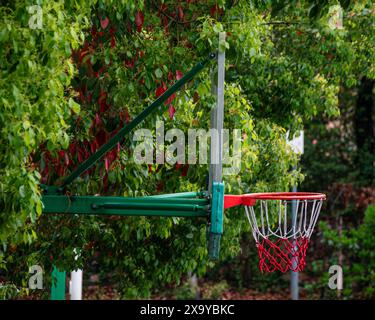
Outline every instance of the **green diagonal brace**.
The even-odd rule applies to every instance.
[[[216,54],[212,53],[205,59],[197,64],[179,80],[170,87],[159,97],[146,108],[132,120],[129,124],[124,127],[105,144],[98,150],[86,160],[82,163],[66,178],[61,187],[65,187],[86,171],[91,167],[109,151],[118,143],[140,123],[149,115],[156,110],[160,106],[173,94],[177,91],[185,84],[189,81],[207,65],[211,60],[215,58]]]

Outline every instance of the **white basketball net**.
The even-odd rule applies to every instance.
[[[256,242],[260,242],[261,238],[266,239],[276,237],[282,239],[293,239],[302,238],[309,239],[317,222],[323,202],[323,199],[317,200],[257,200],[257,205],[253,206],[245,206],[245,212],[252,229],[253,236]]]

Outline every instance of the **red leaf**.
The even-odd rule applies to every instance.
[[[223,13],[223,9],[221,8],[219,8],[218,4],[216,4],[212,6],[210,10],[211,16],[216,16],[216,11],[218,15],[222,15]]]
[[[176,111],[174,107],[172,106],[174,105],[170,105],[169,110],[169,115],[170,119],[173,119],[175,112]]]
[[[168,73],[168,80],[172,81],[173,79],[173,74],[170,70]]]
[[[113,35],[115,34],[116,30],[116,28],[112,26],[113,27],[110,27],[108,31],[110,35],[114,36]]]
[[[144,51],[139,51],[138,56],[139,54],[140,59],[141,58],[145,55]]]
[[[163,16],[162,21],[163,19],[163,25],[165,28],[166,33],[168,31],[168,27],[169,21],[167,17]]]
[[[124,110],[120,111],[119,116],[120,114],[120,118],[122,122],[129,123],[130,121],[130,116],[128,111],[126,107]]]
[[[102,91],[101,91],[99,95],[98,101],[100,108],[100,112],[102,112],[102,113],[109,109],[109,105],[107,105],[106,100],[107,95],[106,92]]]
[[[83,160],[83,154],[82,149],[79,149],[78,154],[78,161],[80,164]]]
[[[96,28],[93,26],[91,30],[91,34],[93,38],[95,38],[97,34]]]
[[[80,100],[83,104],[85,102],[85,98],[83,93],[80,89],[79,92]]]
[[[90,147],[90,149],[92,153],[96,152],[96,151],[99,147],[98,143],[96,139],[95,139],[91,142]]]
[[[171,104],[174,99],[176,95],[175,93],[173,94],[166,100],[164,104],[166,105],[166,106]]]
[[[167,89],[166,86],[165,82],[163,82],[163,86],[160,87],[156,89],[156,96],[158,97],[162,95],[166,90]]]
[[[107,157],[103,160],[105,160],[105,168],[108,173],[109,166],[109,162]]]
[[[101,26],[103,29],[107,29],[106,28],[108,25],[109,21],[108,17],[103,18],[105,19],[101,19],[100,24],[101,22]]]
[[[142,28],[144,21],[144,16],[142,12],[140,11],[139,10],[136,14],[135,18],[136,28],[137,26],[137,30],[139,33],[142,29]]]
[[[183,76],[182,72],[178,70],[176,70],[176,80],[180,80]]]
[[[102,89],[99,94],[99,102],[103,99],[105,99],[107,94]]]
[[[211,16],[214,16],[217,10],[217,6],[215,3],[215,5],[211,7],[210,12]]]
[[[70,162],[70,161],[69,157],[67,153],[65,153],[64,158],[66,167],[67,166],[69,166]]]
[[[134,68],[135,63],[135,59],[131,59],[133,60],[127,60],[125,61],[125,65],[130,68]]]
[[[182,8],[180,5],[178,8],[178,15],[180,20],[183,21],[184,17],[184,13]]]
[[[96,113],[95,118],[95,126],[97,126],[98,127],[101,123],[101,119],[98,113]]]
[[[69,147],[69,150],[72,156],[73,155],[76,153],[76,143],[71,143]]]
[[[116,46],[116,40],[114,36],[112,36],[111,39],[111,44],[110,42],[111,48],[115,48]]]
[[[109,109],[109,105],[107,105],[105,101],[102,101],[100,104],[100,112],[103,113]]]
[[[184,176],[182,177],[186,176],[189,168],[189,164],[186,164],[186,166],[185,164],[181,173],[181,176]]]
[[[159,192],[163,190],[164,184],[163,182],[159,182],[158,184],[157,182],[157,189],[156,187],[157,192]]]
[[[100,130],[97,134],[96,136],[96,140],[99,147],[103,145],[103,144],[107,142],[107,135],[105,131],[104,130]]]

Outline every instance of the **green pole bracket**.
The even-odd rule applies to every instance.
[[[216,261],[219,257],[220,246],[220,242],[223,231],[223,225],[224,203],[224,182],[213,182],[212,187],[211,217],[211,221],[209,235],[209,242],[208,246],[209,258]]]
[[[64,271],[59,271],[54,265],[52,273],[51,299],[52,300],[65,300],[66,280],[66,272]]]

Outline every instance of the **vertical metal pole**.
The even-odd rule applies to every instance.
[[[224,102],[224,90],[225,68],[225,51],[223,51],[226,34],[224,31],[219,34],[219,47],[217,59],[217,84],[212,78],[212,90],[216,97],[216,107],[212,110],[211,117],[211,135],[210,164],[209,191],[212,197],[211,202],[211,221],[209,237],[209,257],[215,260],[219,258],[220,245],[221,237],[223,230],[224,192],[224,185],[222,181],[222,165],[223,143]]]
[[[212,182],[222,182],[222,162],[223,146],[222,148],[223,140],[223,133],[224,111],[224,90],[225,68],[225,50],[222,51],[219,49],[218,53],[217,62],[217,85],[212,78],[212,91],[216,96],[216,107],[212,110],[211,117],[211,127],[212,131],[216,131],[217,134],[211,134],[210,165],[210,173],[209,188],[212,188]],[[219,35],[219,44],[225,42],[226,33],[222,31]],[[219,45],[219,48],[225,47]]]
[[[295,153],[300,154],[304,154],[304,132],[301,130],[299,136],[295,137],[289,137],[289,130],[287,133],[287,142],[292,148]],[[291,294],[291,300],[299,300],[299,273],[291,271],[291,278],[290,282]],[[292,201],[292,220],[294,223],[296,215],[298,219],[298,214],[296,211],[296,201]],[[296,269],[298,261],[293,261],[293,266],[292,264],[293,269]],[[294,250],[298,250],[297,246],[294,239]],[[293,185],[293,192],[297,192],[297,187]],[[296,166],[295,168],[292,170],[296,170]],[[292,227],[295,228],[294,224]]]
[[[210,161],[209,172],[208,191],[211,196],[212,194],[213,173],[214,169],[213,162],[213,157],[215,153],[213,149],[214,145],[212,141],[211,140],[210,151]],[[217,98],[217,89],[215,73],[215,66],[211,71],[211,93],[216,96],[216,100]],[[211,111],[210,120],[210,129],[212,129],[216,127],[217,120],[217,116],[216,107]]]
[[[298,272],[290,271],[291,273],[290,288],[291,286],[291,299],[294,300],[299,300],[299,274]],[[297,215],[296,208],[296,202],[294,199],[292,202],[292,218],[293,224],[295,220],[295,215]],[[293,260],[293,268],[294,270],[297,266],[298,261]],[[293,185],[293,192],[297,192],[297,187]],[[294,245],[294,250],[297,250],[295,243],[295,239],[293,243]],[[294,224],[293,226],[294,229]]]
[[[65,300],[65,293],[66,287],[65,289],[66,279],[66,272],[64,271],[59,271],[54,265],[52,273],[51,299],[52,300]]]

